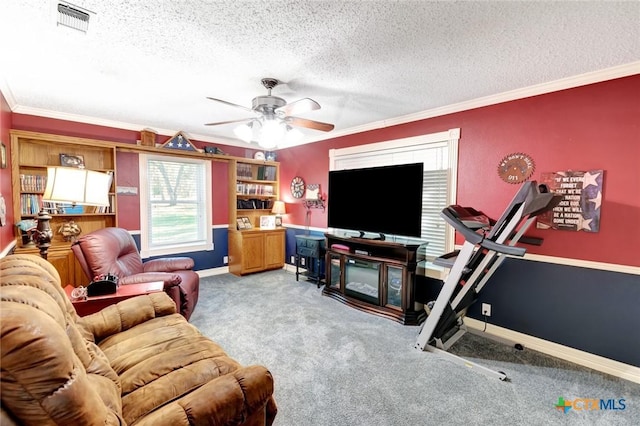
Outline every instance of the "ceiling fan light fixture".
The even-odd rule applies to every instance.
[[[303,133],[294,127],[302,127],[326,132],[335,129],[333,124],[316,121],[291,115],[321,109],[317,102],[309,98],[305,98],[289,103],[284,99],[271,94],[272,89],[281,82],[274,78],[263,78],[262,83],[269,93],[265,96],[258,96],[252,99],[252,109],[223,100],[207,96],[208,99],[252,113],[255,118],[237,119],[204,124],[210,126],[226,125],[232,123],[249,122],[233,128],[234,136],[246,143],[256,141],[261,148],[272,149],[283,143],[290,145],[298,145],[304,137]]]
[[[263,123],[262,128],[260,133],[259,144],[262,147],[266,149],[275,148],[279,142],[281,142],[285,136],[286,130],[284,123],[282,121],[275,119],[265,119]]]
[[[287,126],[287,132],[285,136],[285,142],[289,145],[294,145],[301,141],[303,139],[304,135],[299,129],[293,128],[291,126]]]
[[[246,123],[241,125],[234,128],[234,134],[240,139],[248,143],[252,141],[253,135],[252,123]]]

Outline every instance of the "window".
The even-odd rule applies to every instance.
[[[449,131],[390,141],[356,146],[347,148],[330,150],[330,170],[338,170],[415,163],[421,161],[424,165],[422,221],[421,238],[428,242],[426,249],[426,256],[431,259],[454,250],[454,232],[440,216],[440,212],[447,206],[455,203],[458,147],[460,129],[451,129]]]
[[[211,163],[207,160],[140,154],[140,177],[141,253],[142,257],[180,253],[213,249],[212,236]]]

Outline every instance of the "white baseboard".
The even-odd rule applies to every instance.
[[[227,265],[223,267],[213,268],[209,269],[201,270],[196,271],[200,278],[201,278],[229,273],[229,269]]]
[[[513,343],[518,343],[533,350],[586,367],[627,380],[640,384],[640,368],[569,347],[501,327],[490,324],[486,324],[486,331],[484,322],[465,316],[464,321],[465,325],[472,331],[477,334],[487,335],[488,338],[495,338]]]
[[[213,276],[229,273],[229,269],[227,265],[223,267],[220,267],[201,270],[196,271],[200,278],[208,277]],[[291,265],[285,264],[284,269],[290,272],[295,272],[295,266]]]
[[[0,253],[0,258],[3,258],[9,255],[17,244],[15,239],[14,238]]]

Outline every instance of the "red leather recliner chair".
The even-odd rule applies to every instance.
[[[199,275],[193,271],[194,261],[188,257],[173,257],[153,259],[143,263],[134,240],[127,230],[120,228],[110,227],[95,231],[80,237],[71,247],[85,273],[90,280],[99,275],[111,273],[119,277],[119,285],[157,281],[164,281],[164,291],[176,302],[177,311],[188,320],[192,313],[197,303],[199,291]]]

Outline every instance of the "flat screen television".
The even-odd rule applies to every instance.
[[[330,171],[328,181],[328,227],[349,230],[376,233],[382,235],[386,234],[419,238],[421,234],[423,180],[423,163],[416,163],[378,167]]]

